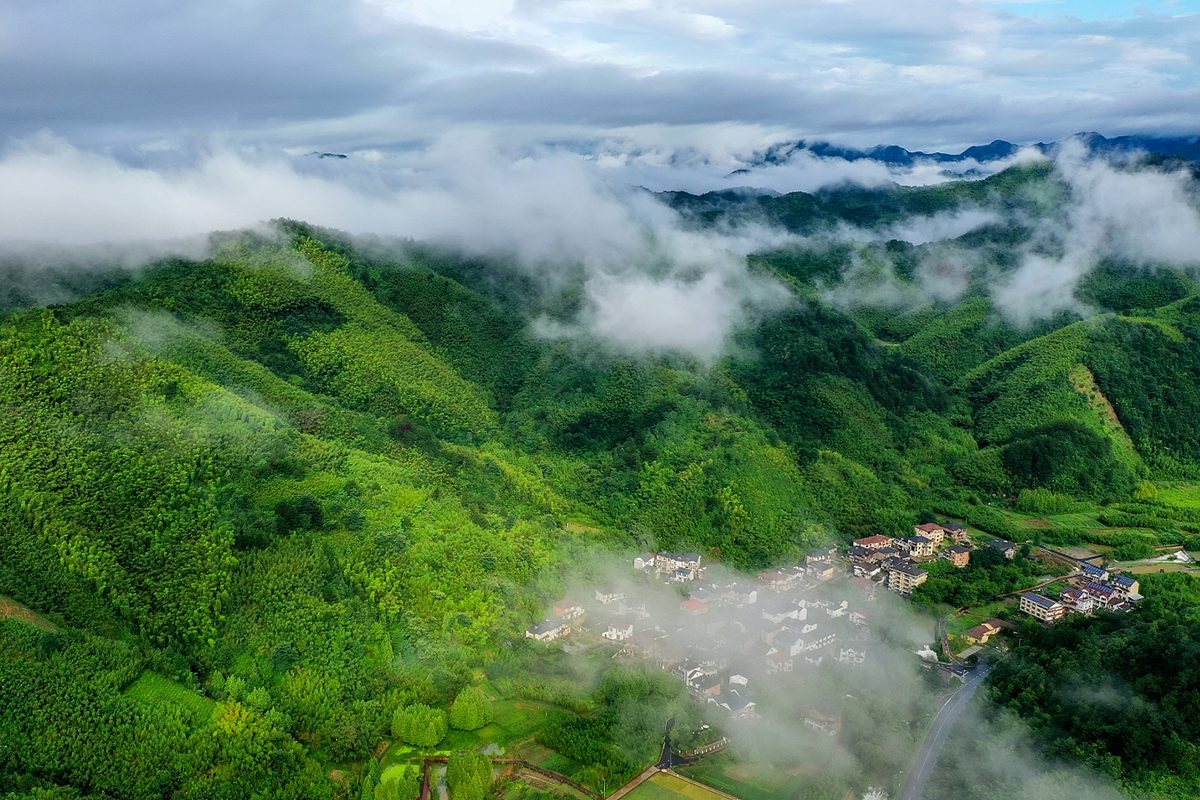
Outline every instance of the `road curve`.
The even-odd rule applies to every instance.
[[[906,784],[898,800],[923,800],[926,788],[947,739],[956,722],[977,690],[992,668],[990,664],[982,663],[968,674],[966,682],[942,704],[915,759]]]

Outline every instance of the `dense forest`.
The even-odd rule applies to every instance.
[[[1189,273],[1114,263],[1091,274],[1080,290],[1095,311],[1017,326],[980,290],[898,311],[835,302],[831,293],[850,261],[886,261],[897,281],[913,283],[917,264],[938,246],[891,241],[754,255],[750,266],[789,285],[793,302],[741,331],[726,356],[710,364],[679,355],[629,355],[596,343],[537,335],[529,319],[570,313],[572,293],[540,293],[506,266],[415,243],[365,247],[336,232],[282,220],[270,232],[215,235],[210,259],[159,261],[141,271],[53,272],[49,307],[15,281],[0,302],[0,594],[31,611],[0,620],[0,796],[16,798],[410,798],[415,774],[371,760],[384,739],[430,749],[492,724],[491,687],[550,709],[530,738],[562,757],[587,786],[613,786],[653,757],[666,718],[693,714],[676,682],[634,669],[577,677],[551,672],[523,632],[597,554],[690,547],[735,569],[758,569],[869,533],[907,534],[915,523],[947,515],[1004,538],[1065,543],[1092,541],[1140,558],[1167,544],[1196,548],[1200,511],[1172,501],[1171,487],[1200,478],[1200,297]],[[1195,586],[1162,577],[1139,614],[1097,618],[1046,632],[1027,628],[993,686],[995,699],[1031,719],[1053,745],[1122,779],[1161,775],[1163,797],[1198,778],[1179,764],[1196,762]],[[1062,190],[1044,167],[1018,167],[987,180],[920,189],[850,190],[756,198],[671,196],[690,224],[724,224],[750,214],[802,233],[846,222],[869,227],[985,201],[1011,211],[1038,211]],[[956,579],[933,575],[925,600],[962,605],[1020,585],[1025,567],[982,560]],[[1134,692],[1131,708],[1072,707],[1056,690],[1082,674]],[[1004,270],[1012,230],[970,232],[955,243]],[[449,766],[455,797],[482,798],[492,779],[463,756]],[[1052,517],[1043,528],[1020,527],[1028,516]]]
[[[1081,762],[1127,789],[1135,797],[1193,797],[1200,793],[1199,747],[1200,737],[1200,577],[1166,573],[1146,580],[1146,598],[1136,614],[1100,614],[1090,617],[1075,617],[1050,628],[1027,622],[1018,633],[1010,656],[997,663],[990,691],[1001,713],[1014,714],[1033,728],[1043,743],[1042,756],[1065,769],[1057,780],[1037,782],[1025,768],[1001,767],[1006,758],[1018,762],[1021,756],[992,741],[960,741],[952,748],[935,781],[938,796],[976,798],[1077,797],[1082,789],[1079,775],[1066,767]]]

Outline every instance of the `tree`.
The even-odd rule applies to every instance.
[[[397,709],[393,716],[392,732],[394,736],[414,746],[428,748],[436,746],[445,737],[447,730],[446,714],[441,710],[419,703]]]
[[[490,758],[480,753],[460,752],[451,755],[448,762],[447,779],[453,800],[481,800],[488,795],[492,783],[492,763]]]
[[[378,783],[373,789],[373,800],[415,800],[420,794],[420,786],[419,771],[406,766],[400,773],[389,775]]]
[[[449,717],[449,723],[452,728],[467,731],[476,730],[485,726],[491,722],[493,717],[491,702],[481,688],[472,686],[463,689],[458,695],[450,708]]]

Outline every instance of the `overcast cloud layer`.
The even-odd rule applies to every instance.
[[[209,231],[260,226],[271,218],[288,217],[357,234],[419,240],[502,262],[535,278],[535,283],[554,291],[577,281],[583,290],[583,307],[573,320],[536,320],[537,331],[552,337],[592,337],[627,352],[680,352],[706,361],[722,354],[731,333],[790,301],[782,284],[748,270],[746,254],[788,242],[788,234],[750,225],[726,233],[687,228],[677,213],[642,190],[604,180],[594,166],[574,156],[552,151],[514,162],[478,136],[447,136],[424,154],[422,171],[410,174],[359,163],[294,162],[215,146],[180,166],[134,166],[107,155],[83,151],[58,138],[42,135],[14,144],[0,156],[0,255],[16,255],[19,261],[61,265],[75,253],[83,264],[105,261],[135,266],[157,256],[207,256]]]
[[[1057,139],[1076,131],[1178,133],[1200,132],[1200,8],[1195,0],[1131,2],[923,0],[690,0],[313,0],[299,5],[278,0],[223,0],[191,5],[145,0],[0,0],[0,130],[19,137],[47,128],[84,146],[120,146],[136,151],[203,132],[223,131],[234,142],[349,152],[402,148],[461,127],[483,128],[512,141],[618,142],[622,151],[640,146],[695,147],[717,158],[799,135],[862,145],[897,143],[913,148],[952,148],[1000,137],[1018,141]]]

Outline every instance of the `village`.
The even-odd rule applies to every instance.
[[[553,606],[552,617],[526,630],[526,637],[545,642],[561,642],[567,651],[610,642],[615,659],[646,660],[678,676],[695,699],[723,708],[734,719],[758,716],[755,683],[822,665],[852,669],[867,663],[874,647],[869,611],[880,585],[853,577],[845,567],[845,559],[833,548],[810,551],[802,564],[781,567],[739,579],[722,571],[710,571],[698,553],[647,552],[633,559],[628,580],[618,588],[598,587],[588,597],[565,600]],[[827,722],[814,712],[808,726],[824,731]]]
[[[871,608],[880,591],[907,597],[928,578],[927,564],[939,558],[962,570],[982,547],[1005,559],[1017,559],[1019,547],[1011,541],[991,538],[974,542],[962,525],[931,523],[917,524],[908,538],[875,535],[855,540],[846,552],[831,548],[808,551],[803,562],[742,577],[705,564],[701,554],[693,552],[648,552],[633,558],[627,578],[591,590],[587,596],[566,598],[553,606],[550,617],[526,629],[526,638],[559,644],[569,653],[607,644],[615,659],[646,660],[677,675],[696,699],[722,708],[735,719],[758,716],[755,683],[821,666],[854,669],[869,661],[876,637],[871,632]],[[1069,563],[1073,573],[1053,583],[1062,587],[1055,598],[1032,590],[1020,594],[1019,612],[1051,625],[1069,614],[1089,614],[1098,609],[1129,610],[1140,598],[1137,579],[1048,549]],[[1013,623],[992,618],[964,631],[968,657]],[[811,726],[822,730],[823,722],[814,718]]]
[[[850,567],[854,575],[874,580],[903,595],[909,595],[928,578],[928,573],[921,565],[936,558],[944,559],[957,568],[966,568],[976,547],[963,527],[956,524],[925,523],[915,526],[913,537],[897,538],[877,535],[855,540],[849,552]],[[1131,575],[1113,572],[1099,565],[1044,547],[1038,548],[1073,570],[1056,599],[1033,591],[1022,593],[1020,600],[1019,611],[1051,625],[1069,614],[1089,614],[1098,609],[1129,611],[1140,598],[1138,580]],[[987,539],[981,544],[1011,561],[1017,557],[1018,548],[1015,543],[1002,539]]]

